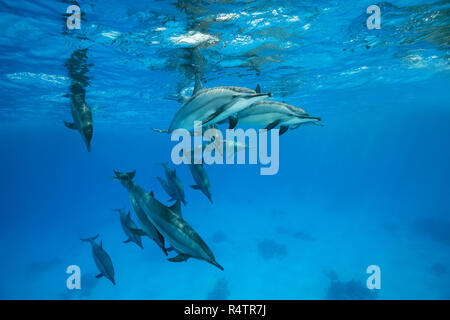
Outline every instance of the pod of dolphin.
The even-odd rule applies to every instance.
[[[216,260],[212,251],[198,234],[184,219],[181,212],[181,203],[187,204],[182,183],[168,163],[162,163],[166,178],[156,177],[165,192],[170,197],[168,201],[175,201],[173,205],[167,206],[156,199],[153,191],[148,192],[133,181],[137,171],[121,172],[115,170],[112,178],[120,183],[128,193],[137,223],[132,220],[130,212],[123,209],[114,209],[119,213],[121,225],[127,238],[124,243],[132,242],[143,249],[141,236],[147,236],[158,245],[166,256],[171,250],[178,254],[167,261],[180,262],[193,258],[206,261],[220,269],[225,270]],[[279,127],[279,135],[284,134],[288,129],[292,130],[306,124],[320,125],[321,118],[311,116],[304,110],[285,103],[269,100],[271,93],[262,93],[259,84],[254,91],[248,88],[227,86],[223,87],[203,88],[200,79],[197,75],[192,96],[187,98],[175,114],[167,130],[152,129],[157,132],[170,133],[177,129],[185,129],[192,132],[196,129],[194,123],[201,123],[201,126],[216,127],[220,124],[229,123],[229,129],[241,126],[270,130]],[[64,122],[66,126],[79,132],[89,152],[93,129],[91,110],[85,102],[85,93],[76,84],[72,85],[70,98],[73,123]],[[100,272],[97,278],[106,277],[115,285],[113,264],[110,257],[103,247],[95,242],[97,236],[80,240],[91,243],[95,264]],[[199,190],[213,203],[209,178],[202,164],[191,163],[189,168],[195,183],[191,188]],[[224,144],[232,143],[237,151],[247,148],[238,142],[222,140]],[[170,246],[166,248],[166,241]]]

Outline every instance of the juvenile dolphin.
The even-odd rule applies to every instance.
[[[168,129],[168,133],[172,133],[174,130],[182,128],[190,131],[194,131],[194,122],[199,121],[204,125],[217,123],[236,114],[250,105],[271,96],[271,93],[258,93],[250,89],[242,87],[224,86],[205,89],[202,85],[198,76],[196,76],[196,81],[193,94],[177,111]]]
[[[285,103],[268,100],[264,100],[256,102],[247,108],[241,111],[237,115],[237,121],[240,126],[244,126],[264,128],[270,130],[276,127],[280,127],[280,135],[286,132],[291,126],[291,129],[295,129],[302,125],[309,123],[320,125],[318,123],[322,118],[309,116],[307,112],[302,109]]]
[[[145,212],[153,224],[169,243],[174,250],[178,252],[177,256],[168,260],[174,262],[186,261],[190,257],[207,261],[222,270],[224,269],[216,262],[214,255],[207,245],[189,224],[181,217],[181,205],[179,200],[171,207],[166,206],[154,198],[153,192],[147,193],[132,180],[136,172],[126,173],[122,173],[115,171],[116,177],[129,192],[139,193],[140,197],[135,197],[145,210]]]
[[[94,241],[99,237],[98,233],[96,236],[90,238],[82,239],[80,240],[82,241],[91,243],[94,260],[96,265],[100,272],[96,277],[98,279],[104,276],[108,279],[115,285],[114,274],[114,268],[110,257],[107,252],[102,248],[102,240],[99,245]]]
[[[131,230],[140,235],[145,235],[152,239],[163,251],[166,256],[168,255],[164,243],[164,238],[162,235],[155,227],[149,219],[147,215],[148,207],[147,209],[146,197],[147,193],[142,188],[132,181],[136,171],[126,173],[122,173],[114,171],[115,175],[116,176],[112,178],[121,182],[123,186],[127,189],[132,206],[136,214],[137,221],[140,226],[142,230]]]
[[[143,233],[142,229],[141,232],[136,232],[136,230],[140,230],[138,228],[131,218],[130,213],[130,211],[128,211],[128,215],[123,209],[115,209],[112,211],[116,211],[119,212],[120,216],[120,221],[123,229],[125,233],[128,238],[127,240],[123,241],[124,243],[133,242],[143,249],[141,234]]]
[[[211,192],[210,183],[209,179],[205,170],[202,164],[198,164],[192,163],[190,165],[189,163],[189,168],[194,179],[196,183],[195,185],[191,185],[191,188],[202,191],[205,195],[210,201],[212,204],[213,202]]]
[[[90,145],[93,134],[93,123],[91,110],[85,101],[85,91],[83,87],[78,83],[74,83],[71,87],[71,93],[70,98],[71,106],[71,110],[73,121],[71,123],[64,121],[65,126],[70,129],[78,130],[87,148],[88,152],[90,152]]]
[[[176,174],[176,170],[169,167],[168,163],[162,163],[163,168],[164,168],[168,186],[169,186],[172,191],[172,195],[169,194],[169,196],[173,196],[171,200],[180,200],[185,205],[186,205],[184,189],[180,179],[178,178]]]

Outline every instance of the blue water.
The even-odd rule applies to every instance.
[[[371,1],[112,1],[79,1],[83,17],[80,30],[66,30],[64,14],[71,1],[0,1],[0,162],[2,177],[0,184],[0,299],[450,299],[450,101],[449,44],[450,6],[448,1],[400,1],[381,3],[381,30],[366,29],[367,9]],[[193,258],[184,263],[170,263],[153,241],[143,237],[144,251],[132,243],[122,243],[126,238],[114,208],[132,209],[126,190],[110,177],[114,171],[137,171],[135,181],[165,203],[168,197],[155,178],[164,174],[158,163],[170,160],[171,143],[168,136],[151,131],[149,127],[167,128],[180,103],[179,98],[192,92],[194,73],[200,73],[206,87],[229,85],[253,88],[259,84],[277,100],[292,104],[322,118],[323,127],[305,126],[280,136],[280,170],[275,176],[260,176],[259,165],[213,165],[205,167],[211,182],[213,204],[201,193],[188,187],[195,183],[186,165],[175,167],[185,189],[188,204],[182,208],[183,215],[210,247],[224,271]],[[85,79],[86,101],[93,111],[94,131],[90,154],[78,133],[64,127],[63,121],[71,121],[68,91],[73,78]],[[89,244],[78,240],[98,233],[114,264],[117,286],[98,275]],[[86,61],[78,75],[69,76],[67,62],[72,53],[87,48]],[[66,267],[77,264],[81,270],[81,290],[66,289]],[[377,264],[381,270],[381,290],[368,290],[366,267]]]

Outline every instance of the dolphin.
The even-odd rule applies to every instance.
[[[87,148],[88,152],[90,152],[90,144],[93,134],[93,125],[92,114],[91,110],[85,101],[85,91],[83,87],[78,83],[74,83],[71,87],[71,93],[70,98],[71,106],[71,110],[73,121],[71,123],[64,121],[65,126],[70,129],[78,130]]]
[[[195,185],[191,185],[190,187],[194,189],[202,191],[210,201],[212,203],[213,203],[210,186],[210,182],[205,170],[203,167],[203,164],[199,164],[191,163],[190,165],[189,163],[189,168],[194,179],[196,183]]]
[[[121,182],[123,186],[127,189],[132,206],[136,214],[137,221],[141,228],[141,230],[136,229],[132,229],[133,232],[138,234],[142,236],[145,235],[152,239],[163,251],[166,256],[168,255],[164,243],[164,237],[158,231],[149,219],[147,215],[147,208],[146,197],[147,193],[139,186],[135,183],[132,180],[135,175],[136,171],[126,173],[122,173],[114,171],[115,175],[116,176],[112,178]]]
[[[113,209],[113,211],[115,211],[119,212],[120,216],[120,221],[123,229],[125,233],[128,238],[127,240],[123,241],[124,243],[133,242],[143,249],[141,234],[144,232],[138,228],[131,218],[130,211],[128,211],[128,215],[123,209]],[[140,232],[139,233],[134,230],[140,230]]]
[[[126,173],[114,171],[116,175],[116,180],[119,180],[124,187],[130,192],[138,194],[137,201],[145,208],[145,212],[153,224],[164,237],[171,246],[179,254],[175,257],[168,260],[174,262],[184,261],[191,257],[197,259],[204,260],[223,270],[222,266],[216,262],[214,255],[207,245],[189,224],[181,216],[181,203],[178,199],[173,206],[168,207],[155,199],[153,192],[147,193],[139,186],[132,181],[135,175],[135,171]]]
[[[227,158],[236,157],[239,152],[243,150],[250,149],[249,144],[234,140],[218,139],[214,139],[208,142],[204,142],[200,145],[195,147],[190,150],[186,151],[183,156],[187,160],[191,162],[189,163],[194,163],[196,156],[196,151],[201,157],[203,162],[203,153],[208,146],[214,145],[220,156],[223,156],[224,152],[229,149],[232,150],[232,154],[227,154]]]
[[[260,127],[270,130],[276,127],[280,127],[280,135],[284,134],[291,126],[291,129],[295,129],[302,125],[309,123],[312,124],[320,125],[321,118],[309,116],[307,112],[302,109],[285,103],[268,100],[264,100],[256,102],[247,108],[241,111],[237,115],[237,121],[240,126]]]
[[[96,265],[100,272],[96,277],[98,279],[104,276],[108,279],[115,285],[116,285],[114,278],[114,268],[110,257],[107,252],[102,248],[102,240],[99,245],[94,241],[99,237],[98,233],[96,236],[90,238],[82,239],[80,240],[82,241],[91,243],[94,260]]]
[[[173,197],[171,200],[180,200],[185,206],[186,204],[184,190],[183,186],[180,179],[178,178],[176,174],[176,170],[169,167],[168,163],[164,163],[160,164],[163,166],[165,172],[167,183],[170,188],[172,191],[172,195],[170,194],[168,195]]]
[[[242,87],[224,86],[204,89],[197,74],[193,94],[178,110],[174,116],[167,132],[171,134],[174,130],[183,128],[190,131],[194,131],[194,122],[199,121],[202,125],[218,123],[234,115],[254,103],[265,99],[271,96],[271,93],[258,93],[253,90]]]

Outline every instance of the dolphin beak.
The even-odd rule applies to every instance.
[[[210,263],[218,268],[222,271],[224,271],[224,268],[219,264],[215,261],[210,261]]]
[[[300,118],[305,119],[310,119],[314,120],[321,121],[321,118],[319,117],[307,116],[303,116]]]
[[[257,97],[272,97],[272,93],[257,93],[253,94],[250,95],[244,97],[246,98],[250,98],[249,99]]]

